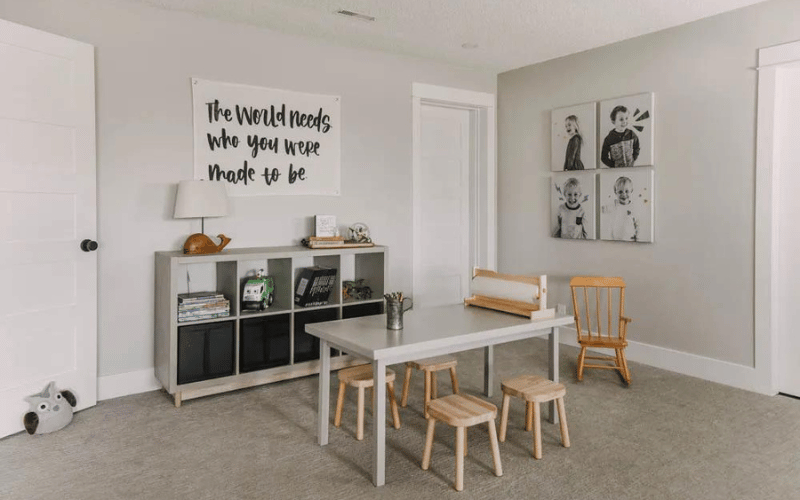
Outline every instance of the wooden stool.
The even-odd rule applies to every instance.
[[[428,413],[427,406],[430,401],[437,398],[437,387],[436,372],[442,370],[449,369],[453,391],[454,395],[459,393],[458,385],[458,381],[455,368],[457,364],[456,358],[452,356],[446,355],[445,356],[433,357],[415,361],[407,362],[401,400],[401,406],[406,408],[412,369],[413,368],[423,371],[424,375],[424,389],[425,393],[424,406],[424,415],[428,419]]]
[[[542,456],[540,409],[540,403],[556,400],[559,418],[562,444],[566,448],[570,447],[570,443],[564,405],[564,398],[566,391],[564,386],[539,376],[529,375],[522,375],[502,382],[502,390],[504,394],[500,427],[500,441],[505,443],[510,400],[512,396],[522,398],[526,403],[526,421],[525,430],[530,431],[532,427],[534,440],[533,447],[534,457],[539,460]]]
[[[487,422],[489,430],[490,441],[496,476],[503,475],[494,420],[498,409],[491,403],[469,395],[454,394],[430,401],[427,406],[429,413],[425,447],[423,455],[422,470],[428,470],[430,463],[434,434],[435,422],[438,420],[456,427],[455,452],[455,488],[458,492],[463,490],[463,475],[464,457],[466,453],[466,428],[480,423]]]
[[[335,427],[340,427],[345,393],[345,388],[347,385],[358,388],[357,412],[357,440],[363,440],[364,432],[364,393],[366,388],[372,388],[374,384],[373,375],[373,369],[371,364],[366,364],[340,370],[337,375],[339,379],[339,389],[334,423]],[[399,430],[400,426],[399,412],[394,392],[394,387],[395,373],[391,370],[387,368],[386,375],[387,393],[390,403],[394,428]],[[373,405],[375,404],[373,392]]]

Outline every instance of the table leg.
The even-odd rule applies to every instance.
[[[557,383],[559,380],[559,331],[558,327],[553,327],[550,334],[548,335],[549,367],[549,379]],[[548,410],[549,412],[548,421],[552,423],[558,423],[558,419],[555,400],[548,403]]]
[[[374,420],[373,427],[374,442],[373,451],[374,464],[373,475],[373,482],[376,487],[383,486],[385,482],[386,425],[386,363],[377,359],[372,362],[373,370],[373,392],[376,402],[375,409],[373,413]]]
[[[484,348],[484,393],[487,397],[491,397],[494,385],[494,374],[493,351],[494,345],[489,345]]]
[[[318,419],[317,423],[318,429],[318,443],[322,446],[328,444],[329,420],[330,377],[330,349],[327,341],[320,339],[320,362],[319,385],[318,408]]]

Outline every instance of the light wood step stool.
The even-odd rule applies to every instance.
[[[337,375],[339,380],[339,389],[334,423],[335,427],[340,427],[346,386],[358,388],[357,413],[357,440],[363,440],[364,434],[364,403],[365,389],[372,388],[374,384],[373,375],[373,369],[371,364],[366,364],[339,370]],[[387,368],[386,373],[387,394],[389,398],[394,428],[399,430],[400,426],[399,413],[394,391],[395,372]],[[373,392],[373,405],[375,404]]]
[[[437,371],[449,370],[454,395],[459,393],[458,382],[456,371],[457,359],[453,356],[446,355],[441,356],[412,361],[406,363],[406,367],[401,400],[401,406],[406,408],[412,371],[413,368],[424,372],[424,414],[427,419],[428,416],[427,406],[430,401],[437,398]]]
[[[475,425],[485,422],[488,424],[491,448],[496,476],[503,476],[497,435],[495,427],[495,418],[497,414],[497,407],[489,402],[469,395],[454,394],[430,401],[427,406],[429,413],[425,447],[421,466],[424,471],[429,469],[434,437],[435,422],[438,420],[456,427],[455,450],[455,482],[454,486],[457,491],[463,491],[463,479],[464,457],[467,451],[466,428]]]
[[[506,436],[509,406],[511,397],[518,397],[526,401],[526,421],[525,430],[530,432],[533,427],[533,448],[534,458],[541,459],[542,455],[540,404],[554,400],[557,402],[562,444],[566,448],[570,447],[570,443],[564,405],[565,387],[561,384],[552,381],[539,376],[529,375],[522,375],[502,382],[503,400],[500,427],[500,441],[505,442]]]

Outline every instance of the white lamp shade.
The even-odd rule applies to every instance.
[[[179,182],[176,198],[174,213],[174,218],[218,217],[228,215],[228,201],[226,185],[221,182],[194,180],[188,180]]]

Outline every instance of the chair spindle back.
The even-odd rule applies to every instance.
[[[624,311],[625,293],[625,283],[623,279],[618,277],[573,277],[570,282],[576,326],[579,339],[605,339],[619,338],[625,341],[626,327],[622,319],[625,315]]]

